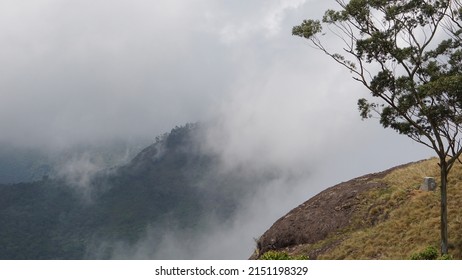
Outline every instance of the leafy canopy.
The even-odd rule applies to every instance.
[[[462,124],[462,56],[461,39],[462,9],[460,1],[452,1],[352,0],[348,2],[338,0],[342,10],[327,10],[321,20],[304,20],[301,25],[293,27],[293,34],[310,40],[315,47],[320,49],[351,72],[354,79],[365,85],[372,95],[372,101],[363,98],[358,101],[360,113],[363,118],[378,116],[383,127],[389,127],[437,151],[439,155],[449,154],[454,157],[461,154],[461,143],[458,132]],[[332,34],[340,39],[343,47],[339,53],[329,49],[323,44],[324,26]]]
[[[308,39],[316,47],[345,67],[352,73],[354,79],[363,84],[370,92],[372,96],[371,100],[363,98],[358,101],[360,115],[364,118],[378,116],[385,129],[389,127],[434,150],[438,155],[441,174],[441,218],[442,254],[447,254],[448,245],[447,222],[447,180],[449,172],[462,153],[462,140],[460,136],[462,121],[462,7],[461,0],[432,0],[428,1],[406,0],[352,0],[348,2],[336,0],[342,9],[338,11],[327,10],[321,20],[304,20],[301,25],[293,27],[293,34]],[[328,49],[323,42],[324,26],[336,37],[340,40],[342,47],[339,53]]]

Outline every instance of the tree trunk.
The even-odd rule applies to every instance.
[[[440,160],[441,186],[441,242],[441,255],[448,254],[448,230],[447,209],[447,190],[448,174],[447,164],[446,160]]]

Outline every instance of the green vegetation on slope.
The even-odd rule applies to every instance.
[[[157,138],[156,143],[144,149],[129,163],[118,168],[96,174],[85,186],[74,186],[68,182],[51,178],[35,182],[7,185],[0,185],[0,259],[100,259],[113,258],[117,244],[125,244],[129,247],[141,240],[149,233],[149,237],[159,241],[165,234],[187,232],[188,236],[201,235],[211,219],[217,219],[224,224],[230,221],[243,198],[269,178],[252,174],[247,176],[238,171],[218,172],[218,156],[200,150],[200,143],[196,136],[200,129],[199,125],[187,125],[173,129],[170,133]],[[159,242],[151,242],[143,248],[154,253],[160,247]]]

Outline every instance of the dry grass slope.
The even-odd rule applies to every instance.
[[[362,195],[360,204],[355,213],[353,225],[315,244],[305,244],[298,247],[292,254],[308,254],[320,248],[326,248],[318,255],[316,259],[409,259],[412,254],[420,252],[431,245],[439,249],[440,239],[440,194],[438,189],[434,192],[427,192],[419,190],[423,177],[432,176],[439,182],[439,170],[436,159],[429,159],[394,170],[384,178],[376,180],[386,183],[389,187],[384,189],[372,189]],[[449,240],[450,244],[449,253],[456,259],[462,259],[462,167],[459,163],[452,170],[449,178],[448,199]]]

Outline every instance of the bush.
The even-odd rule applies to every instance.
[[[302,255],[298,256],[289,256],[286,252],[280,251],[269,251],[265,253],[260,257],[260,260],[306,260],[309,258],[307,257]]]
[[[452,255],[446,254],[442,255],[442,256],[437,259],[439,260],[453,260],[453,259]]]
[[[436,248],[432,246],[429,246],[423,251],[419,253],[416,253],[411,256],[411,260],[436,260],[438,257],[438,252]]]

